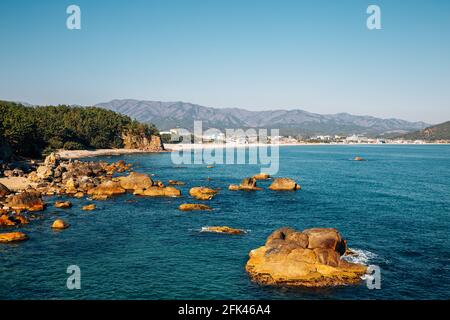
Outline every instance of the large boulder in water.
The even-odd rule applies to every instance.
[[[218,192],[215,190],[210,188],[204,187],[194,187],[190,189],[189,194],[193,197],[199,200],[209,200],[213,198]]]
[[[279,191],[286,191],[297,190],[301,189],[301,186],[299,185],[293,180],[289,178],[276,178],[269,187],[269,189]]]
[[[119,178],[119,180],[121,187],[127,190],[143,189],[147,189],[153,185],[153,182],[151,178],[146,174],[132,172],[130,175],[122,177]]]
[[[6,205],[13,210],[20,211],[24,210],[33,211],[43,211],[45,206],[39,193],[30,191],[32,192],[24,192],[10,197],[7,201]]]
[[[340,258],[345,254],[346,243],[336,229],[317,228],[305,230],[300,232],[291,228],[282,228],[273,232],[266,241],[265,245],[250,252],[248,261],[246,265],[246,270],[252,280],[263,285],[292,286],[317,287],[354,284],[361,282],[361,276],[365,274],[367,267],[359,264],[350,263]]]
[[[68,223],[61,219],[58,219],[54,221],[51,227],[54,229],[60,230],[68,228],[70,225]]]

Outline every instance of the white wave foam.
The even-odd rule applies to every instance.
[[[346,261],[352,263],[362,264],[365,265],[369,265],[369,262],[379,256],[376,254],[366,250],[350,248],[348,249],[354,253],[354,254],[350,255],[346,255],[341,258],[345,260]]]

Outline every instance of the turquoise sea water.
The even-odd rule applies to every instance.
[[[302,185],[302,191],[281,193],[268,190],[248,193],[227,191],[228,185],[259,172],[258,165],[218,165],[210,170],[204,165],[173,165],[169,153],[150,155],[134,155],[100,158],[109,161],[123,159],[134,164],[136,171],[153,174],[155,179],[166,181],[173,179],[185,181],[182,198],[137,198],[132,195],[124,195],[105,202],[97,202],[98,211],[86,212],[79,210],[88,200],[70,199],[75,207],[66,211],[49,206],[39,219],[19,229],[31,236],[28,241],[12,245],[0,245],[0,299],[289,299],[450,299],[450,146],[418,146],[299,146],[280,148],[280,170],[277,176],[293,178]],[[365,263],[381,266],[381,290],[370,290],[364,285],[318,289],[289,289],[261,287],[249,281],[244,269],[249,251],[262,245],[272,231],[283,226],[290,226],[301,230],[312,227],[334,227],[341,231],[351,248],[357,249]],[[203,185],[223,189],[209,204],[215,209],[211,212],[181,212],[176,209],[181,203],[192,202],[188,194],[189,187]],[[250,230],[246,235],[234,236],[200,233],[201,226],[224,225]],[[66,286],[66,267],[76,264],[81,268],[81,290],[68,290]],[[71,224],[70,228],[61,232],[52,231],[50,225],[55,218],[63,218]],[[366,158],[364,162],[349,161],[357,155]],[[259,182],[260,186],[267,187],[270,182]],[[49,204],[56,199],[46,198]],[[1,228],[0,232],[14,229]]]

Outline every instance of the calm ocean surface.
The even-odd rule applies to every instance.
[[[172,165],[170,153],[98,158],[110,161],[123,159],[134,164],[136,171],[151,174],[165,182],[171,179],[182,180],[188,184],[182,188],[183,198],[138,198],[128,194],[105,202],[97,202],[98,210],[86,213],[79,209],[87,200],[70,199],[75,206],[68,210],[55,209],[50,205],[41,218],[20,229],[31,237],[29,241],[12,245],[0,245],[0,299],[300,299],[450,299],[450,150],[450,146],[328,146],[280,147],[280,177],[291,177],[302,185],[302,191],[281,193],[268,190],[248,193],[227,191],[228,185],[260,172],[257,165],[218,165],[210,170],[204,165]],[[288,289],[261,287],[249,281],[244,268],[250,250],[261,246],[272,231],[283,226],[290,226],[301,230],[312,227],[336,227],[348,241],[349,247],[358,250],[366,263],[381,266],[381,290],[369,290],[365,285],[320,289]],[[209,203],[215,210],[211,212],[181,212],[176,209],[181,203],[194,202],[188,195],[189,187],[203,185],[224,189]],[[200,233],[201,226],[224,225],[250,230],[244,236],[234,236]],[[81,290],[70,291],[66,287],[66,267],[74,264],[81,268]],[[55,218],[63,218],[71,224],[70,228],[61,232],[52,231],[50,226]],[[357,155],[366,158],[365,162],[349,161]],[[269,186],[270,181],[258,183],[264,187]],[[47,197],[48,204],[55,200]]]

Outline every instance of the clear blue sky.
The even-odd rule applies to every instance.
[[[344,112],[427,121],[433,123],[450,120],[450,1],[350,0],[271,1],[259,0],[108,0],[39,1],[1,0],[0,5],[0,99],[22,101],[38,104],[93,104],[117,98],[128,98],[170,101],[186,101],[214,107],[242,107],[254,110],[282,108],[301,108],[312,112],[325,113]],[[71,4],[80,5],[82,13],[82,30],[72,32],[66,28],[66,7]],[[366,28],[366,9],[369,4],[378,4],[382,11],[382,30],[370,31]]]

